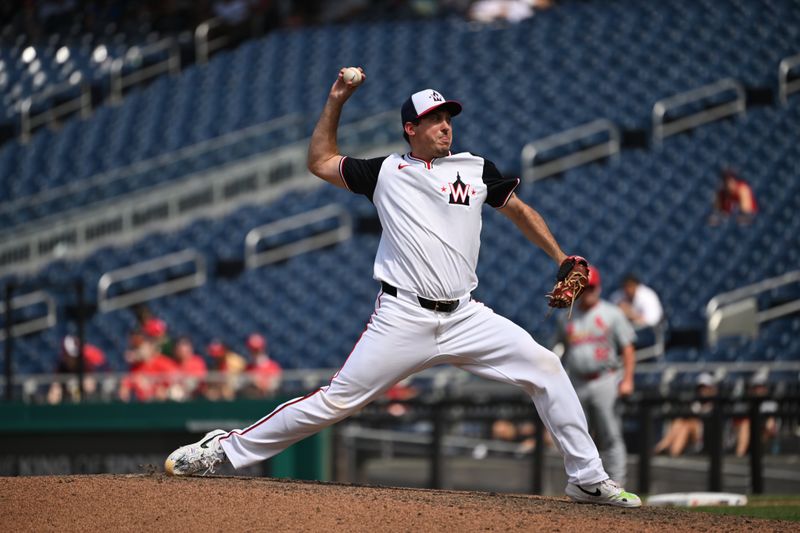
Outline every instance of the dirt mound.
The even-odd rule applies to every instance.
[[[0,478],[0,522],[6,531],[246,531],[343,531],[347,532],[418,531],[549,531],[616,531],[673,533],[683,531],[786,531],[790,523],[736,517],[714,516],[675,509],[647,508],[630,510],[570,503],[565,499],[521,495],[358,486],[253,478],[171,478],[159,473],[142,475],[114,475]]]

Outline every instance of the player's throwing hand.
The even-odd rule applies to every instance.
[[[330,97],[337,99],[345,100],[349,98],[355,91],[366,79],[366,75],[361,67],[344,67],[340,69],[338,76],[331,89],[330,93]]]

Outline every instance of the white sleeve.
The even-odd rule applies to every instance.
[[[655,326],[660,322],[663,315],[663,310],[659,299],[656,293],[651,288],[644,286],[640,286],[637,291],[636,297],[638,310],[642,316],[645,323],[649,326]]]

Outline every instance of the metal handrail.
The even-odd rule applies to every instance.
[[[606,119],[598,119],[593,121],[526,144],[523,148],[521,154],[521,164],[523,171],[523,180],[536,180],[600,159],[612,156],[620,151],[620,132],[616,125]],[[607,132],[609,136],[608,140],[537,166],[535,159],[547,150],[563,146],[598,133]]]
[[[800,64],[800,54],[798,54],[793,56],[787,57],[781,60],[779,64],[779,71],[778,75],[779,87],[779,97],[782,104],[785,105],[788,103],[788,95],[792,93],[800,90],[800,78],[790,81],[789,80],[789,74],[792,69]]]
[[[335,203],[327,206],[279,220],[250,230],[246,236],[244,249],[245,264],[246,268],[251,269],[273,263],[310,251],[341,242],[350,238],[353,232],[353,223],[351,215],[343,208]],[[265,238],[322,221],[331,218],[338,218],[339,225],[334,229],[308,237],[259,253],[257,249],[259,243]]]
[[[706,316],[708,317],[721,307],[730,303],[768,291],[795,282],[800,281],[800,270],[790,271],[790,272],[730,291],[718,294],[711,298],[706,306]]]
[[[187,249],[104,273],[99,279],[97,296],[98,308],[102,313],[130,306],[163,296],[202,286],[207,280],[207,266],[205,256],[193,249]],[[116,283],[138,277],[142,275],[160,271],[187,263],[192,263],[196,266],[194,272],[190,274],[117,296],[108,297],[109,288]]]
[[[22,101],[20,108],[20,142],[26,144],[30,141],[33,130],[40,126],[51,123],[66,115],[79,111],[82,118],[87,118],[92,108],[91,92],[89,84],[81,78],[81,81],[76,83],[66,82],[51,88],[40,94],[31,96]],[[52,106],[39,114],[32,114],[32,109],[35,103],[48,100],[74,89],[80,82],[80,95],[57,106]]]
[[[757,311],[755,297],[761,293],[793,283],[800,282],[800,269],[790,272],[730,291],[716,295],[710,299],[706,306],[705,312],[707,321],[708,340],[713,341],[717,338],[716,332],[725,314],[725,309],[740,304],[750,308],[755,325],[782,317],[800,310],[800,299],[789,302],[761,311]]]
[[[30,306],[43,303],[46,305],[47,313],[43,316],[39,317],[23,322],[13,324],[11,328],[11,333],[12,337],[17,337],[33,333],[47,329],[56,324],[57,320],[55,309],[55,299],[48,293],[42,290],[38,290],[29,293],[14,297],[11,301],[12,310],[19,309]],[[0,302],[0,314],[6,314],[6,309],[5,302]],[[0,340],[5,340],[6,336],[5,327],[0,330]]]
[[[654,104],[652,112],[652,127],[654,140],[659,143],[669,136],[728,116],[746,113],[745,90],[741,83],[731,78],[727,78],[714,83],[660,100]],[[690,103],[699,101],[714,95],[723,93],[729,91],[734,91],[737,97],[733,100],[683,117],[665,124],[665,114],[671,109]]]
[[[222,36],[209,41],[210,32],[214,29],[224,26],[224,23],[222,19],[216,17],[205,21],[197,27],[194,34],[196,62],[202,65],[207,63],[210,56],[213,52],[225,46],[229,41],[228,36]]]
[[[180,72],[181,68],[180,50],[177,40],[173,38],[167,38],[142,48],[134,46],[127,51],[126,58],[134,52],[144,60],[149,56],[169,49],[169,57],[162,61],[141,68],[126,75],[121,74],[125,64],[125,59],[119,58],[112,61],[110,72],[110,102],[117,105],[122,101],[123,93],[126,88],[150,79],[167,72],[174,75]]]

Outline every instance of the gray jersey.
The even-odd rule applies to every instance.
[[[600,300],[597,304],[587,311],[576,307],[570,320],[565,318],[559,322],[559,339],[564,342],[566,350],[563,361],[566,368],[570,374],[580,377],[620,367],[621,363],[619,355],[622,349],[635,341],[635,333],[631,324],[618,307],[604,300]]]

